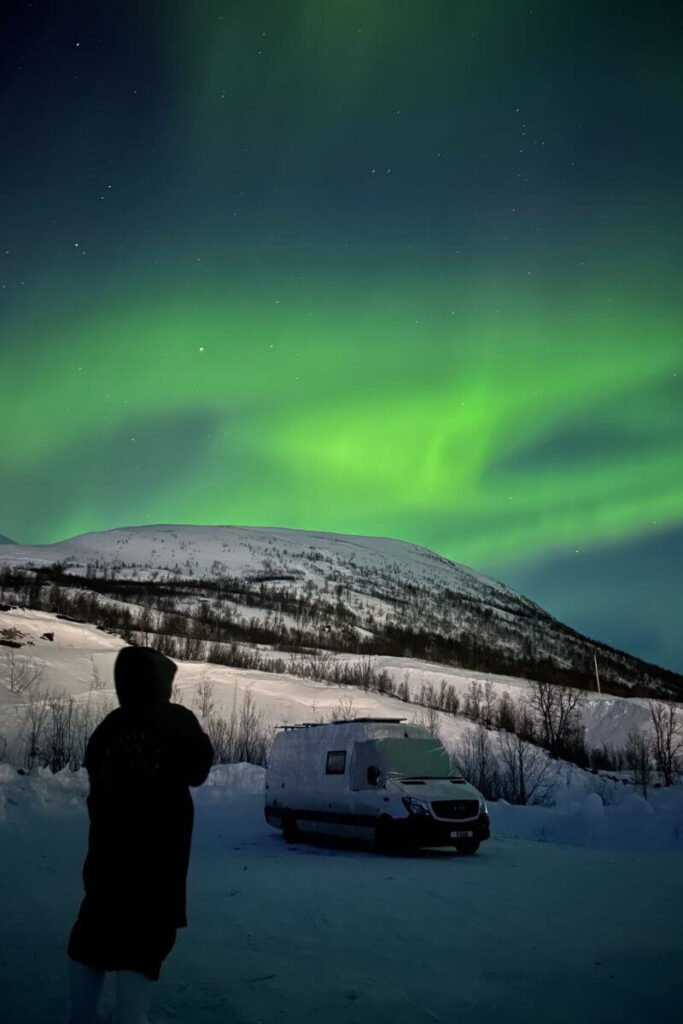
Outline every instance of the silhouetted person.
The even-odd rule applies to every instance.
[[[186,885],[194,812],[189,786],[198,786],[206,780],[213,758],[213,747],[192,711],[169,701],[177,665],[152,648],[126,647],[119,652],[113,672],[120,705],[101,722],[89,739],[84,762],[91,783],[87,803],[90,822],[88,850],[83,869],[85,894],[66,949],[71,962],[71,1024],[95,1024],[105,971],[117,971],[118,1021],[143,1022],[153,980],[159,980],[161,965],[175,944],[177,928],[186,926]]]

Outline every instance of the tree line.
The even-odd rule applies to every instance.
[[[491,674],[516,676],[584,689],[594,688],[593,648],[580,635],[529,607],[523,614],[525,633],[507,626],[477,599],[447,591],[438,617],[424,610],[435,607],[435,596],[416,585],[404,584],[401,598],[390,594],[396,610],[380,621],[361,596],[352,608],[348,588],[339,582],[322,591],[311,584],[288,586],[293,577],[264,572],[241,578],[140,580],[108,577],[101,568],[78,577],[58,564],[33,571],[9,569],[0,570],[0,595],[10,595],[26,605],[73,616],[121,634],[124,638],[157,636],[155,643],[189,660],[206,658],[209,644],[228,644],[234,657],[243,657],[234,644],[275,647],[284,652],[325,649],[332,652],[411,657]],[[602,690],[621,696],[653,696],[680,691],[681,678],[613,650],[600,647]],[[552,644],[547,633],[548,622],[555,623]]]

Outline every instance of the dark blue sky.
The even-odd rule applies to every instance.
[[[681,219],[683,7],[669,3],[437,1],[422,5],[406,0],[227,0],[59,4],[8,0],[0,14],[4,53],[1,75],[0,374],[0,531],[24,543],[49,542],[80,532],[150,522],[243,523],[392,536],[422,544],[506,581],[582,632],[683,671],[680,580],[683,561],[683,461]]]

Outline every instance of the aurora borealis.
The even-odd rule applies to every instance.
[[[10,3],[2,14],[11,56],[4,71],[0,349],[0,532],[24,543],[47,543],[86,531],[157,522],[266,525],[399,537],[498,577],[584,632],[672,668],[683,669],[680,584],[683,559],[683,321],[680,190],[683,14],[671,4],[469,2],[382,0],[142,0],[138,3]]]

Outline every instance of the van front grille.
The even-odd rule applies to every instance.
[[[475,800],[458,800],[456,801],[436,801],[432,802],[432,807],[434,814],[438,817],[446,819],[458,820],[469,819],[478,816],[479,810],[479,801]]]

